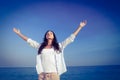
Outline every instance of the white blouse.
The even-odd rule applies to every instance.
[[[43,68],[44,72],[47,73],[53,72],[57,72],[56,63],[55,57],[55,53],[54,48],[49,48],[51,49],[43,49],[41,53],[41,61]]]
[[[37,55],[36,60],[36,69],[38,74],[40,74],[42,72],[50,73],[51,72],[56,72],[60,75],[65,72],[67,71],[65,63],[64,58],[63,52],[65,47],[70,43],[74,41],[75,35],[73,34],[65,40],[63,42],[59,43],[60,49],[61,47],[62,52],[55,51],[54,48],[47,49],[43,49],[41,52],[41,54]],[[27,41],[27,43],[28,43],[33,47],[37,49],[39,49],[40,45],[39,43],[29,38]]]

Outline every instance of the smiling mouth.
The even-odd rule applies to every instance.
[[[52,38],[48,38],[48,40],[54,40]]]

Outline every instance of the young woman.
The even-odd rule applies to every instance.
[[[60,43],[58,43],[54,32],[50,30],[49,30],[45,33],[44,40],[43,42],[39,44],[39,43],[27,37],[20,32],[21,31],[15,28],[13,28],[13,31],[24,40],[33,47],[37,49],[38,49],[38,54],[36,58],[36,68],[38,75],[38,80],[60,80],[60,75],[63,73],[67,71],[66,68],[66,66],[64,60],[64,56],[63,52],[65,47],[69,44],[74,41],[75,38],[80,31],[86,24],[87,23],[86,21],[82,21],[81,23],[80,21],[80,24],[76,31],[72,33],[69,37],[62,42]]]

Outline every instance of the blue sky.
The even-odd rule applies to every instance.
[[[74,42],[67,46],[64,52],[66,64],[69,66],[82,66],[103,65],[120,65],[120,33],[120,27],[119,21],[120,15],[119,4],[119,0],[110,1],[104,0],[73,0],[56,0],[58,1],[52,0],[44,1],[34,0],[5,0],[1,0],[0,5],[0,34],[1,32],[0,37],[1,37],[0,42],[0,67],[18,67],[35,66],[37,51],[37,50],[29,46],[26,42],[21,39],[12,31],[13,27],[19,28],[23,34],[39,42],[42,42],[44,34],[47,30],[53,30],[56,34],[57,38],[59,42],[63,41],[65,39],[75,31],[79,25],[80,21],[84,20],[88,21],[87,25],[81,30],[79,34],[76,38]]]

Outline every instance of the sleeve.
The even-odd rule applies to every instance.
[[[36,64],[36,68],[37,74],[39,74],[43,72],[44,72],[43,69],[41,61],[41,55],[37,55],[36,61],[37,63]]]
[[[69,37],[62,42],[61,43],[61,47],[64,48],[69,44],[74,41],[75,37],[74,33],[73,35],[72,33]]]
[[[39,43],[29,38],[28,37],[27,43],[34,48],[38,49],[40,45]]]

